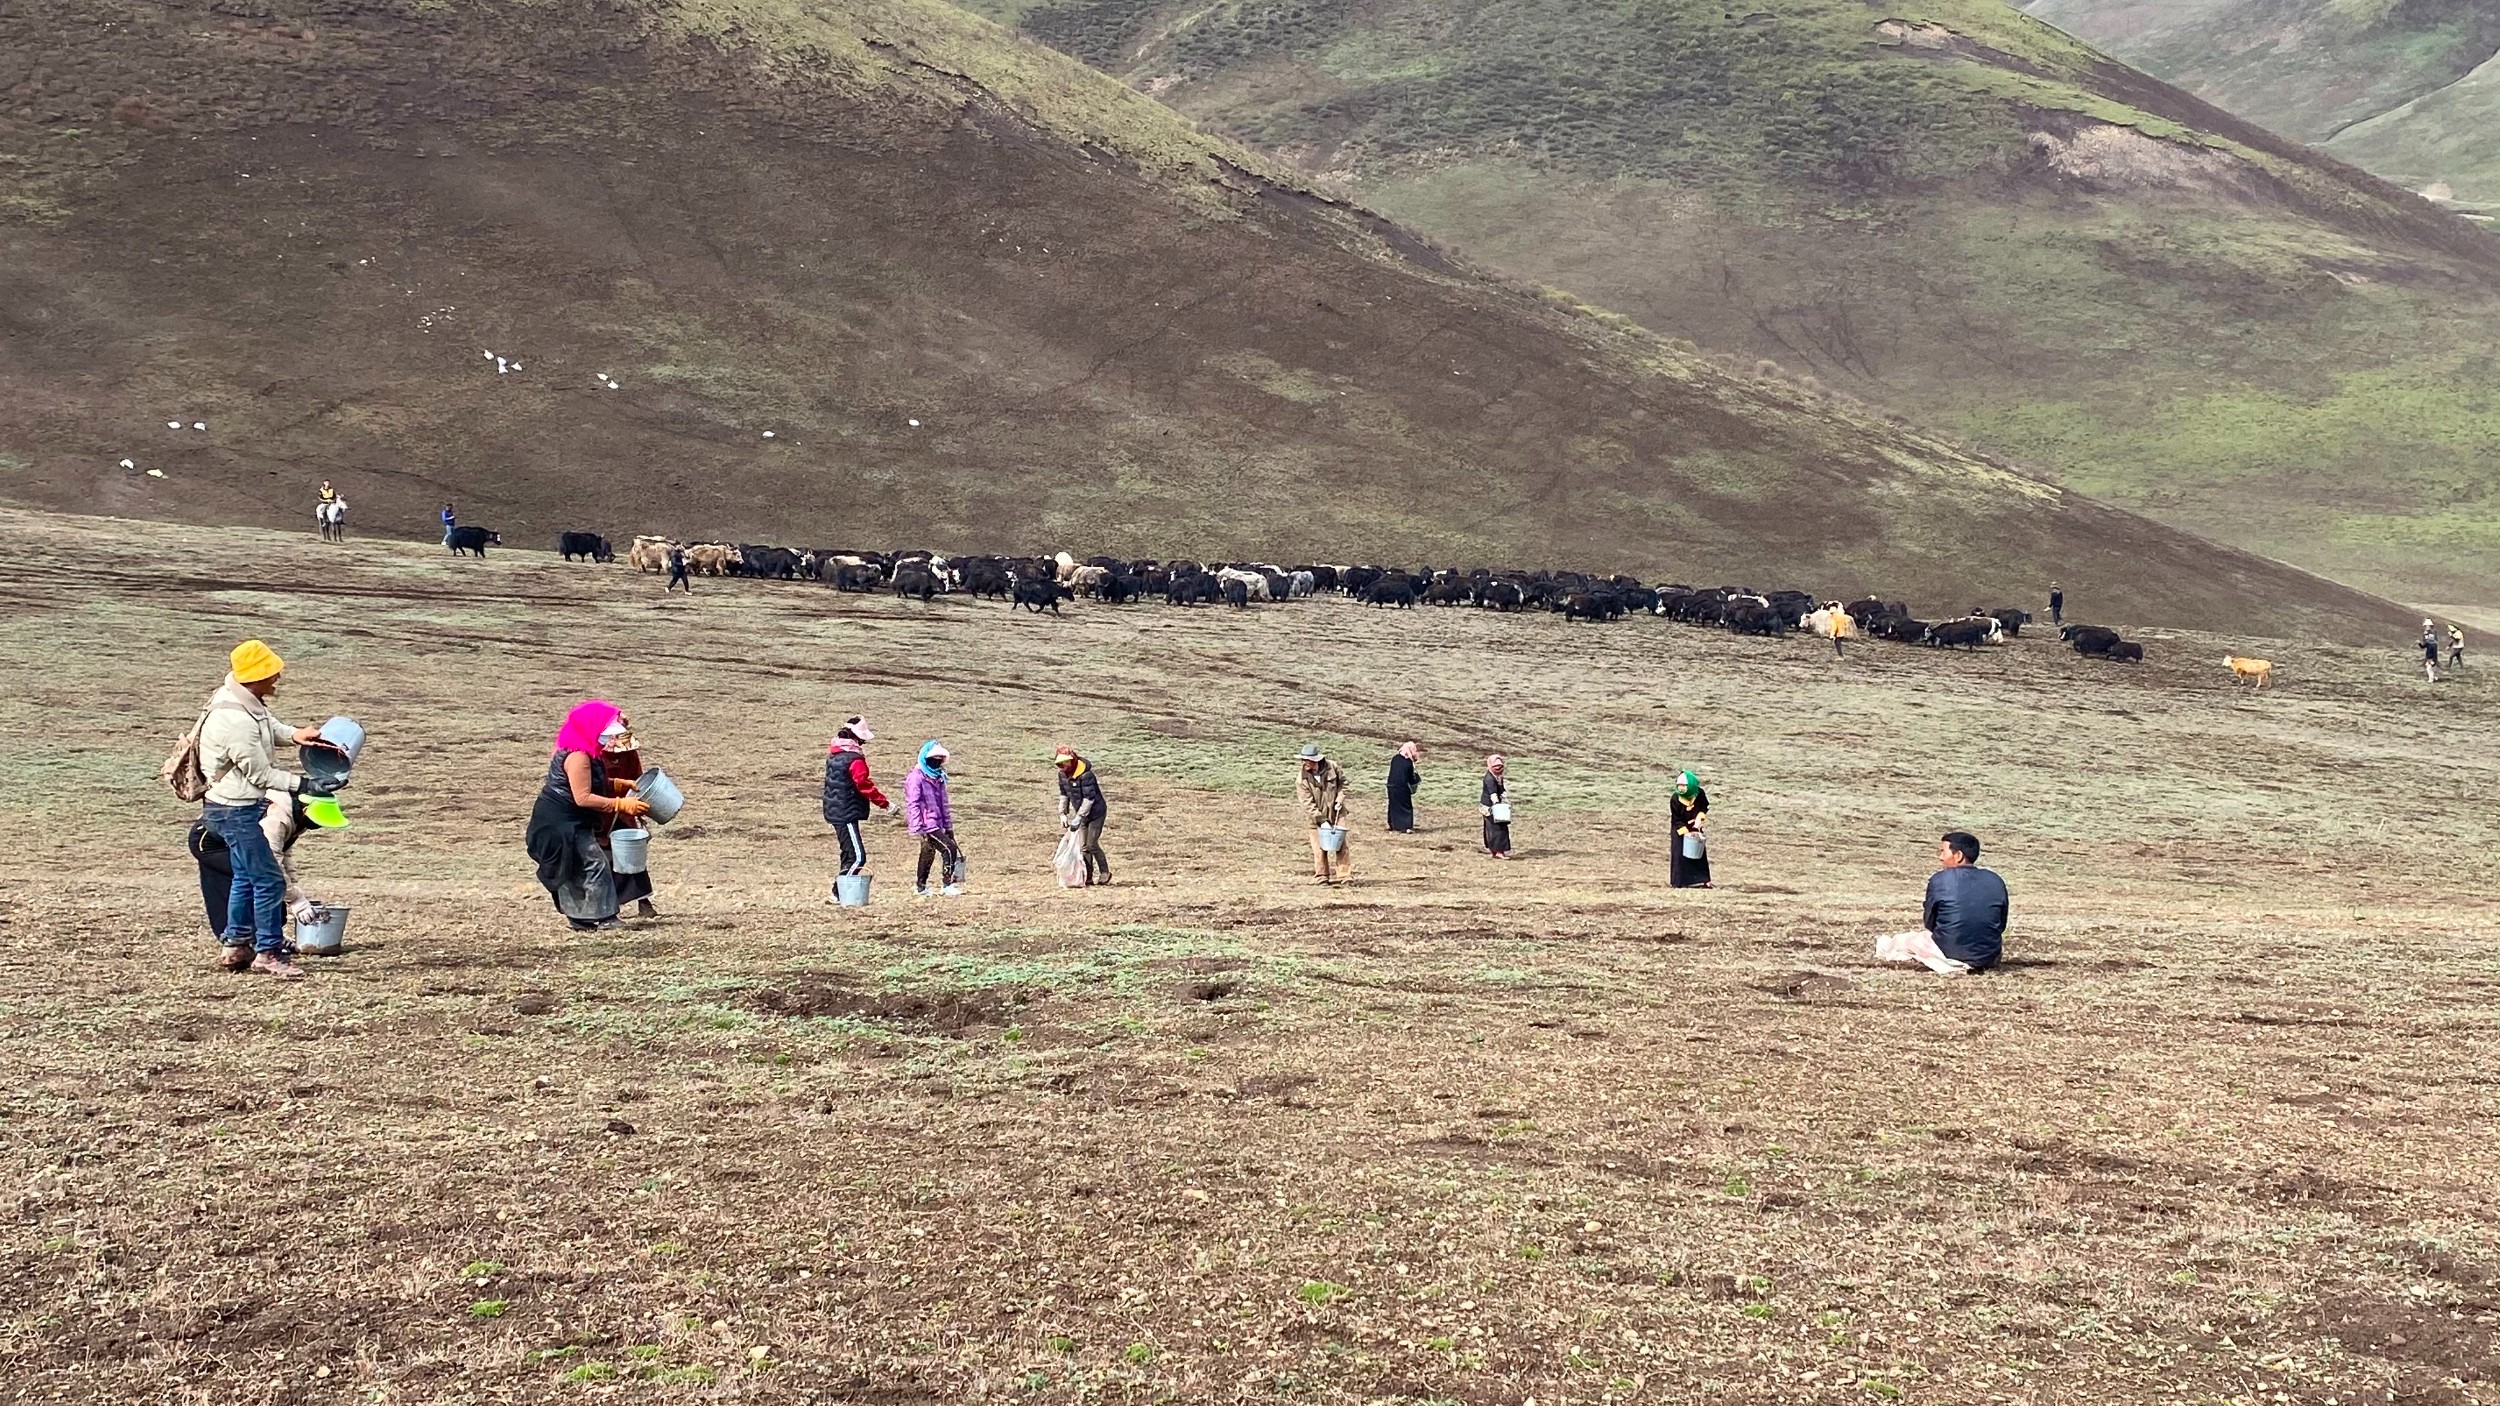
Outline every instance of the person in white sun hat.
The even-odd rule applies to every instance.
[[[822,796],[822,817],[834,828],[840,847],[843,876],[865,873],[867,856],[861,824],[873,811],[890,812],[892,804],[874,783],[862,745],[876,737],[864,717],[855,715],[847,719],[831,741],[826,758]]]

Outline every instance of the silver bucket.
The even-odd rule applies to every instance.
[[[1703,860],[1707,853],[1706,841],[1702,835],[1688,831],[1681,839],[1682,858],[1691,861]]]
[[[335,955],[340,952],[351,908],[344,906],[330,906],[316,909],[314,916],[298,921],[296,931],[297,952],[315,955]]]
[[[834,880],[838,905],[842,907],[865,907],[870,903],[871,875],[862,873],[840,875]]]
[[[1317,826],[1317,838],[1323,853],[1334,854],[1343,851],[1347,833],[1345,827],[1332,825]]]
[[[652,768],[643,772],[633,783],[634,794],[651,806],[650,817],[655,823],[664,824],[673,820],[682,810],[684,798],[680,790],[664,770]]]
[[[345,716],[334,716],[320,727],[318,742],[301,746],[299,755],[303,771],[306,776],[333,789],[345,783],[361,754],[366,735],[360,724]]]
[[[614,872],[620,874],[642,874],[648,872],[648,855],[651,831],[640,828],[615,829],[610,835],[611,865]]]

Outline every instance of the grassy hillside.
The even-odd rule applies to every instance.
[[[2346,128],[2327,147],[2335,154],[2394,179],[2439,193],[2444,199],[2486,217],[2500,210],[2500,48],[2469,75],[2385,114]]]
[[[2500,51],[2500,7],[2487,0],[2184,0],[2155,6],[2124,0],[2032,0],[2024,8],[2219,106],[2298,140],[2317,143],[2343,160],[2475,214],[2500,208]]]
[[[1312,0],[987,0],[990,12],[1443,241],[1656,327],[1911,413],[2072,484],[2313,568],[2426,598],[2483,599],[2500,564],[2500,484],[2488,374],[2500,305],[2500,244],[2462,220],[2167,87],[1994,0],[1873,11],[1853,0],[1806,0],[1770,11],[1683,0],[1380,0],[1360,5]]]
[[[2296,140],[2315,143],[2446,87],[2500,51],[2500,6],[2485,0],[2163,0],[2026,0],[2024,10],[2224,109]],[[2395,178],[2393,171],[2363,162],[2367,168]]]
[[[521,545],[568,527],[725,533],[806,542],[1603,564],[1703,580],[1757,577],[1892,591],[1938,607],[2033,594],[2053,575],[2104,615],[2366,633],[2391,618],[2379,602],[2053,489],[1785,381],[1728,371],[1621,324],[1471,273],[1392,225],[1314,197],[1104,76],[936,2],[455,5],[433,0],[362,6],[350,24],[314,0],[239,19],[209,5],[129,0],[103,29],[88,4],[49,0],[0,15],[21,101],[0,132],[10,220],[0,231],[0,495],[27,503],[189,519],[301,523],[317,479],[338,479],[365,531],[426,532],[442,499]]]

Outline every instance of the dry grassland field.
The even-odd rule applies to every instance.
[[[2500,696],[2480,672],[2425,686],[2398,638],[2377,653],[2128,627],[2152,655],[2139,670],[2079,660],[2049,638],[1976,655],[1745,639],[1646,619],[1611,626],[1316,602],[1238,612],[1074,605],[1062,619],[735,581],[664,599],[658,578],[516,551],[456,561],[437,548],[0,512],[5,984],[0,1399],[109,1402],[789,1401],[2056,1402],[2472,1403],[2500,1400],[2493,725]],[[347,952],[295,985],[215,971],[177,805],[152,775],[238,639],[258,634],[288,657],[282,716],[355,715],[371,732],[340,831],[298,852],[314,893],[355,907]],[[560,713],[586,694],[617,699],[691,800],[653,845],[663,921],[577,937],[536,888],[521,831]],[[926,736],[952,745],[972,895],[913,904],[900,822],[871,823],[879,901],[861,912],[825,906],[835,847],[816,810],[825,739],[853,711],[876,722],[875,767],[892,786]],[[2016,894],[2009,963],[1972,979],[1873,965],[1872,938],[1910,925],[1937,834],[1974,828]],[[1313,739],[1349,764],[1366,796],[1351,887],[1313,886],[1287,757]],[[1117,886],[1060,892],[1048,750],[1067,741],[1101,762]],[[1670,891],[1663,872],[1669,778],[1687,765],[1713,792],[1717,890]],[[1512,757],[1521,861],[1486,861],[1473,802],[1479,756]],[[1393,744],[1425,743],[1424,834],[1387,837],[1373,798]],[[2221,657],[2274,657],[2278,691],[2235,695]]]

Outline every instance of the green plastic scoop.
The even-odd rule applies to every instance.
[[[317,827],[328,829],[346,828],[348,822],[335,797],[324,796],[309,799],[305,803],[306,818]]]

